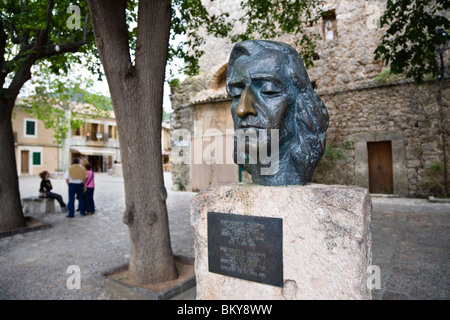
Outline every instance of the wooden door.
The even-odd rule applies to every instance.
[[[21,150],[21,174],[29,174],[29,151],[27,150]]]
[[[392,150],[391,141],[382,141],[378,142],[367,142],[368,152],[369,178],[369,192],[372,193],[393,194],[393,177],[392,154]]]

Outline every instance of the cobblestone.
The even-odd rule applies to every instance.
[[[372,291],[374,299],[392,300],[401,299],[450,299],[450,203],[443,204],[431,203],[424,199],[390,198],[381,198],[373,197],[373,264],[380,267],[382,276],[381,289]]]
[[[52,228],[7,237],[0,239],[0,300],[9,299],[121,299],[121,297],[102,290],[101,281],[104,272],[127,263],[129,258],[129,242],[128,229],[122,222],[122,215],[125,208],[123,178],[97,173],[95,191],[96,215],[81,217],[77,213],[74,219],[67,219],[57,204],[55,213],[34,215],[33,217],[52,224]],[[374,299],[450,299],[450,204],[430,203],[423,199],[385,198],[373,197],[373,263],[381,268],[381,289],[372,291]],[[195,193],[170,191],[171,178],[169,173],[164,173],[168,194],[167,204],[169,217],[172,246],[174,254],[193,257],[194,234],[189,222],[189,204]],[[39,177],[21,177],[19,180],[22,197],[36,195],[39,184]],[[67,289],[66,282],[71,274],[65,273],[70,265],[79,265],[81,273],[81,289]],[[61,194],[67,201],[67,187],[63,179],[52,179],[54,191]],[[195,290],[190,290],[189,294],[182,295],[181,299],[192,299],[195,295]]]
[[[126,264],[129,258],[129,241],[128,228],[122,221],[122,215],[125,209],[123,179],[105,174],[96,174],[96,185],[94,197],[96,206],[96,214],[82,218],[77,212],[74,219],[67,219],[57,204],[55,213],[45,214],[32,214],[35,218],[52,224],[52,228],[12,236],[0,239],[0,299],[118,299],[122,298],[101,291],[101,276],[104,272]],[[195,194],[187,192],[170,192],[171,179],[166,174],[165,179],[168,192],[167,205],[169,214],[170,232],[174,254],[193,258],[193,232],[189,222],[189,202]],[[28,176],[19,178],[21,197],[36,195],[40,181],[38,177]],[[81,273],[81,289],[68,290],[66,283],[71,274],[65,273],[70,265],[79,265]],[[67,203],[67,187],[63,179],[51,179],[54,192],[60,193]]]

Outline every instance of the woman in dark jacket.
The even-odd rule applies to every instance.
[[[67,211],[67,209],[66,205],[63,200],[61,195],[51,192],[52,188],[53,188],[51,183],[49,179],[51,174],[47,171],[43,171],[38,175],[40,176],[42,180],[41,180],[39,192],[40,192],[40,197],[56,199],[60,205],[63,212]]]

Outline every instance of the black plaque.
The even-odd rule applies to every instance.
[[[220,274],[270,285],[282,287],[283,283],[282,224],[282,218],[273,218],[208,212],[208,257],[209,271]]]

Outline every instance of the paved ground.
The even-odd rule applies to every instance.
[[[97,214],[82,218],[77,214],[75,219],[67,219],[58,207],[55,213],[38,216],[34,216],[52,224],[52,228],[0,239],[0,299],[118,299],[123,298],[100,288],[99,275],[118,266],[126,264],[129,257],[129,243],[127,227],[122,223],[122,214],[125,208],[124,201],[123,178],[97,173],[95,195]],[[373,202],[373,264],[379,266],[381,271],[381,289],[373,291],[374,299],[450,299],[450,204],[434,204],[421,199],[381,198],[374,197]],[[189,203],[195,193],[175,192],[170,190],[171,181],[170,174],[165,174],[168,196],[167,201],[173,250],[175,254],[193,257],[193,232],[189,223]],[[36,195],[39,184],[39,177],[21,177],[20,181],[21,197]],[[65,272],[70,265],[79,265],[81,272],[81,289],[68,290],[66,283],[70,274]],[[67,188],[63,179],[52,179],[55,192],[60,192],[67,201]],[[188,299],[195,297],[195,289],[177,298]]]
[[[390,198],[373,198],[373,264],[380,266],[382,277],[381,290],[373,290],[374,299],[390,300],[395,299],[450,299],[450,204],[443,204],[431,203],[422,199]]]

